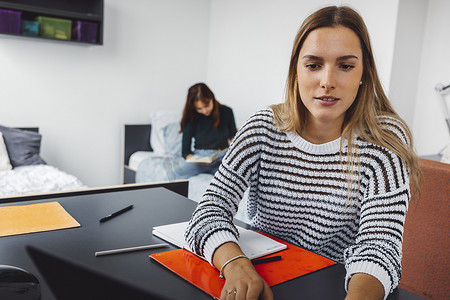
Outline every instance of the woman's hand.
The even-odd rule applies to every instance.
[[[268,285],[259,275],[254,268],[250,260],[246,258],[239,258],[226,265],[222,271],[226,281],[220,296],[220,300],[238,299],[239,300],[273,300],[273,293]],[[220,270],[225,262],[234,257],[243,254],[241,250],[237,244],[230,242],[219,247],[214,253],[213,262],[216,267]]]
[[[238,299],[241,300],[273,300],[273,295],[271,290],[267,283],[259,276],[248,259],[243,258],[234,261],[228,264],[223,272],[226,280],[220,296],[220,300]]]
[[[356,299],[354,300],[363,299],[380,300],[384,298],[384,288],[382,284],[374,277],[370,275],[361,273],[355,273],[350,279],[348,286],[348,292],[345,300],[349,300]]]

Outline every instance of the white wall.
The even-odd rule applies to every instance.
[[[450,142],[448,128],[445,121],[442,105],[442,98],[436,93],[435,88],[436,84],[441,83],[446,85],[450,84],[450,58],[449,54],[450,48],[450,1],[446,0],[428,0],[427,19],[425,30],[419,75],[419,82],[417,90],[417,99],[415,105],[414,124],[412,128],[416,142],[418,153],[422,155],[431,155],[436,154],[444,148]],[[450,107],[450,95],[446,96],[447,105]],[[406,68],[404,72],[409,72]]]
[[[304,18],[311,13],[319,8],[329,4],[341,5],[342,1],[319,0],[315,1],[305,0],[284,0],[280,1],[266,0],[212,0],[211,13],[210,49],[208,67],[208,82],[220,101],[233,107],[239,127],[255,111],[268,105],[284,101],[284,90],[294,38]],[[352,0],[344,3],[356,9],[363,17],[370,32],[376,60],[383,85],[388,91],[389,87],[394,50],[396,21],[397,17],[398,1],[386,0]]]
[[[414,118],[415,104],[417,97],[417,87],[419,83],[419,78],[423,45],[427,14],[428,0],[400,0],[399,5],[396,34],[394,56],[392,68],[389,97],[395,109],[408,125],[412,129]]]
[[[89,186],[118,185],[121,179],[121,132],[123,123],[146,123],[150,112],[156,109],[182,109],[188,86],[203,80],[208,83],[220,101],[234,108],[238,127],[257,109],[283,100],[284,89],[293,38],[303,18],[318,8],[327,4],[341,4],[342,1],[281,0],[277,1],[263,0],[105,0],[104,46],[89,46],[72,43],[6,36],[0,36],[0,98],[3,106],[0,112],[0,124],[10,126],[39,126],[43,135],[42,156],[51,164],[76,175]],[[405,118],[414,124],[413,129],[420,154],[435,153],[448,143],[448,133],[434,88],[436,83],[450,83],[448,54],[450,19],[449,0],[425,0],[428,4],[422,51],[415,56],[422,56],[417,84],[417,100],[395,96],[395,106],[404,107]],[[395,41],[397,34],[416,21],[400,13],[405,0],[354,0],[345,2],[358,10],[366,21],[372,40],[379,72],[386,91],[393,90],[401,75],[411,71],[406,60],[400,65],[395,60],[401,48]],[[423,3],[407,6],[417,11],[424,7]]]
[[[419,155],[436,154],[449,143],[449,136],[441,104],[442,98],[433,90],[437,83],[450,84],[450,60],[448,55],[450,47],[450,0],[382,0],[378,1],[368,0],[339,1],[335,0],[283,0],[279,1],[263,0],[211,0],[211,26],[210,47],[207,78],[218,99],[234,108],[239,126],[257,109],[275,103],[283,101],[284,90],[293,39],[302,20],[310,13],[320,7],[329,4],[347,4],[359,11],[366,23],[372,40],[378,71],[384,87],[392,102],[394,107],[411,128]],[[447,104],[450,108],[450,95],[446,95]]]
[[[205,81],[208,46],[209,0],[126,0],[105,0],[105,11],[104,46],[96,46],[65,42],[6,36],[0,36],[0,97],[2,105],[0,112],[0,124],[8,126],[39,126],[43,137],[41,155],[48,163],[77,176],[88,186],[98,186],[119,184],[121,179],[121,132],[123,123],[144,123],[149,121],[149,113],[157,108],[181,109],[184,104],[187,88],[194,82]]]

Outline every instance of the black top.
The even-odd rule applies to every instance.
[[[233,138],[237,131],[234,116],[232,109],[224,105],[219,106],[220,122],[217,127],[213,127],[213,119],[211,115],[209,116],[200,115],[193,123],[186,123],[183,129],[182,148],[182,155],[185,159],[187,155],[192,154],[192,138],[194,138],[194,149],[224,149],[228,147],[228,140]]]

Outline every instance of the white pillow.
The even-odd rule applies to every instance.
[[[165,154],[164,129],[168,124],[172,123],[176,123],[181,121],[181,111],[165,110],[160,110],[150,113],[151,132],[150,139],[150,144],[155,154]]]
[[[12,168],[12,164],[11,166],[5,143],[4,142],[3,135],[0,131],[0,171],[4,171],[13,169]]]

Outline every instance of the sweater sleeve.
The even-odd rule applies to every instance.
[[[191,148],[193,134],[192,129],[193,131],[192,124],[190,123],[186,123],[183,129],[182,136],[182,154],[183,158],[186,158],[186,156],[192,153]]]
[[[385,291],[385,300],[388,295],[399,284],[401,273],[401,268],[402,238],[404,218],[407,208],[407,202],[409,198],[407,187],[401,189],[385,195],[367,199],[362,208],[361,222],[356,243],[345,250],[345,262],[347,271],[346,278],[346,288],[352,275],[358,273],[364,273],[369,274],[378,279],[383,286]]]
[[[190,248],[197,254],[205,258],[212,264],[212,259],[214,252],[218,247],[227,242],[238,242],[238,232],[233,223],[233,216],[237,213],[238,207],[243,195],[249,184],[249,180],[252,174],[256,172],[263,138],[261,134],[260,120],[261,116],[256,115],[251,117],[236,135],[227,152],[218,171],[215,175],[193,215],[185,234],[185,238]]]
[[[372,144],[362,150],[362,156],[366,158],[360,162],[370,170],[369,174],[365,174],[368,179],[368,189],[361,204],[361,212],[358,231],[355,244],[346,249],[344,256],[347,271],[345,283],[346,289],[352,275],[358,273],[370,274],[379,280],[385,289],[385,299],[397,286],[400,280],[401,274],[402,240],[403,228],[410,197],[408,172],[400,158],[391,151],[382,147]]]
[[[235,121],[234,114],[231,108],[229,108],[229,114],[230,114],[228,126],[229,137],[228,138],[232,140],[237,132],[236,124]]]

